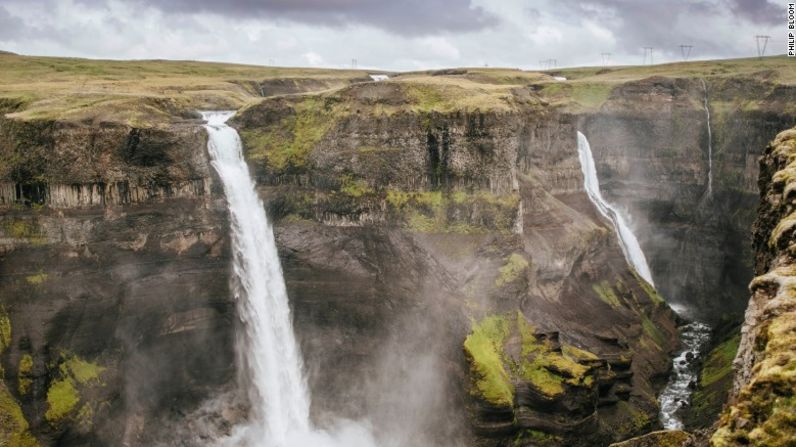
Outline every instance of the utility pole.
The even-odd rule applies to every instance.
[[[612,53],[604,52],[602,54],[601,52],[602,64],[603,66],[607,66],[610,61],[610,59],[612,55]]]
[[[689,58],[693,47],[692,45],[680,45],[681,53],[683,60],[684,61],[688,61]]]
[[[644,64],[647,65],[647,56],[649,53],[649,65],[653,65],[653,47],[643,47],[644,49]]]
[[[761,58],[765,55],[765,52],[767,47],[767,43],[770,38],[770,36],[766,35],[757,35],[755,36],[757,47],[758,57]],[[762,45],[761,47],[761,43],[762,41]]]

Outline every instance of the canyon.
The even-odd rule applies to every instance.
[[[774,172],[785,168],[787,153],[768,149],[759,170],[758,159],[776,134],[796,124],[796,86],[784,57],[610,69],[576,69],[542,73],[495,69],[468,69],[390,74],[390,79],[373,82],[367,72],[234,67],[216,73],[198,63],[191,78],[161,79],[144,64],[137,67],[146,81],[126,79],[124,62],[96,62],[104,74],[64,95],[47,96],[64,81],[55,79],[30,87],[22,75],[0,86],[0,415],[0,438],[14,445],[212,445],[250,418],[253,403],[240,388],[242,360],[235,341],[244,328],[232,291],[234,248],[222,181],[211,165],[201,110],[238,109],[229,123],[241,136],[244,156],[273,229],[311,399],[312,424],[329,431],[367,428],[379,445],[578,446],[607,445],[660,429],[658,394],[668,381],[684,318],[704,321],[715,329],[691,405],[683,410],[687,427],[705,444],[729,393],[741,409],[755,374],[751,365],[769,359],[754,338],[768,313],[748,310],[743,332],[740,328],[752,276],[787,263],[787,229],[776,251],[764,241],[789,211]],[[578,131],[590,142],[603,196],[626,216],[647,258],[657,291],[629,266],[612,225],[587,197],[578,157]],[[3,63],[24,73],[46,63],[76,76],[88,76],[67,60],[0,55]],[[714,440],[742,437],[735,413],[727,410]],[[753,304],[777,292],[771,280],[755,280]],[[734,345],[740,344],[740,378],[732,393]],[[771,205],[757,217],[758,188]],[[179,63],[151,62],[166,72],[179,72]]]

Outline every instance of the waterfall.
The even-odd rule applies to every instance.
[[[241,141],[237,132],[225,123],[235,112],[202,112],[208,134],[208,149],[213,166],[222,181],[230,215],[234,279],[233,291],[244,330],[238,349],[250,406],[249,425],[239,428],[230,445],[255,447],[346,446],[368,446],[373,444],[368,433],[356,427],[346,427],[336,438],[312,427],[310,421],[310,397],[303,371],[303,363],[292,325],[290,308],[272,227],[268,220],[243,157]]]
[[[660,405],[660,419],[665,429],[682,429],[684,425],[679,416],[679,410],[690,403],[693,386],[698,378],[699,367],[699,359],[710,340],[711,327],[698,321],[694,321],[680,328],[680,336],[683,346],[673,360],[673,370],[669,381],[659,397]],[[578,149],[581,166],[584,177],[584,185],[588,196],[602,214],[613,222],[624,253],[627,260],[643,278],[653,285],[649,268],[644,255],[637,240],[620,213],[603,199],[600,191],[596,168],[588,139],[578,131]],[[677,314],[683,316],[688,312],[683,306],[671,305]]]
[[[712,139],[711,118],[708,100],[708,90],[704,79],[701,79],[704,92],[704,109],[706,114],[706,118],[708,135],[708,170],[707,195],[709,198],[712,194],[712,171],[713,167],[712,152]]]
[[[631,230],[622,214],[602,197],[594,160],[588,140],[583,133],[577,132],[578,151],[581,168],[584,178],[584,187],[589,198],[600,212],[604,216],[611,221],[618,236],[621,247],[628,264],[632,266],[640,276],[650,284],[654,286],[650,270],[643,252],[637,239]]]

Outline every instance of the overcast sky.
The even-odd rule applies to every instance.
[[[540,60],[556,58],[559,66],[601,65],[601,53],[611,53],[610,63],[635,64],[642,63],[645,46],[654,47],[654,62],[679,61],[681,44],[694,45],[692,58],[742,57],[756,55],[755,34],[772,35],[767,54],[782,54],[785,50],[785,0],[527,0],[379,0],[0,0],[0,49],[26,54],[125,59],[190,59],[290,66],[350,67],[352,58],[357,58],[359,66],[398,70],[460,66],[502,66],[538,69]]]

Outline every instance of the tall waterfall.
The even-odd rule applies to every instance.
[[[663,389],[659,398],[660,404],[660,419],[666,429],[682,429],[684,425],[679,415],[679,410],[689,403],[691,398],[692,384],[698,377],[698,362],[710,339],[710,327],[702,322],[694,321],[680,328],[680,335],[683,346],[673,360],[673,371],[667,386]],[[644,255],[637,240],[620,213],[603,199],[600,191],[596,168],[589,143],[584,135],[578,131],[578,149],[586,192],[591,200],[604,216],[612,221],[619,237],[622,248],[628,263],[632,265],[640,275],[652,285],[651,274]],[[671,306],[681,317],[686,311],[684,307]]]
[[[246,387],[251,408],[248,425],[240,428],[230,444],[254,447],[349,446],[372,446],[368,432],[349,428],[336,437],[312,428],[310,421],[310,398],[304,374],[301,354],[294,334],[286,289],[272,227],[268,220],[243,157],[241,142],[237,132],[225,123],[235,112],[202,112],[209,138],[208,148],[214,168],[222,181],[231,219],[234,281],[233,290],[244,329],[239,347],[242,370],[247,378]]]
[[[582,171],[584,178],[584,187],[588,196],[603,216],[611,221],[619,238],[621,248],[628,263],[637,271],[640,276],[650,284],[654,286],[652,275],[643,252],[637,239],[630,229],[621,213],[611,205],[602,197],[594,160],[589,143],[584,134],[577,132],[578,152]]]
[[[712,186],[713,176],[712,172],[713,168],[712,139],[711,118],[708,100],[708,90],[704,79],[701,80],[704,92],[704,109],[706,114],[706,118],[708,135],[708,170],[707,195],[709,198],[712,194]]]
[[[249,379],[248,389],[253,421],[257,424],[255,428],[270,438],[274,446],[283,446],[291,431],[307,431],[309,427],[309,397],[305,381],[301,356],[293,331],[287,294],[272,228],[268,220],[242,155],[242,146],[237,132],[224,123],[234,114],[230,112],[204,112],[203,116],[209,136],[208,149],[212,159],[212,164],[222,181],[231,219],[235,282],[234,292],[245,331],[243,342],[246,354],[241,356]]]

